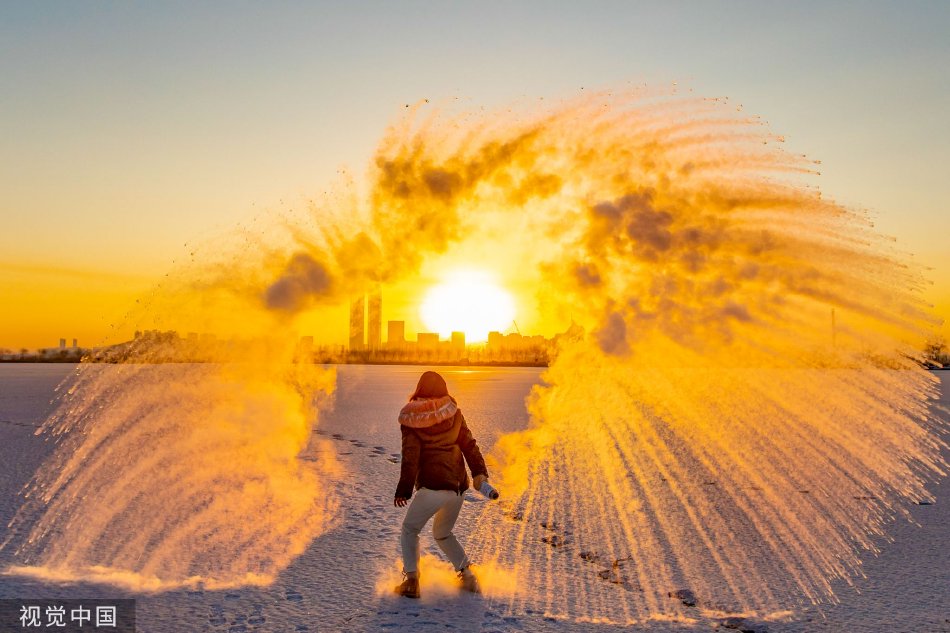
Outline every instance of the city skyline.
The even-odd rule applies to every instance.
[[[515,333],[490,330],[485,340],[467,341],[465,332],[461,330],[452,330],[444,340],[440,332],[415,331],[416,341],[406,338],[406,321],[402,319],[390,319],[386,321],[387,338],[384,342],[381,337],[382,325],[382,288],[376,288],[373,292],[360,294],[351,299],[349,313],[349,329],[348,350],[353,351],[370,351],[406,349],[408,345],[414,343],[420,349],[437,349],[441,343],[448,343],[452,349],[464,351],[468,345],[481,345],[490,349],[495,347],[500,349],[506,345],[512,345],[514,340],[511,335],[531,340],[537,343],[545,338],[541,335],[522,335],[519,330]],[[517,329],[517,322],[513,319],[510,328]]]

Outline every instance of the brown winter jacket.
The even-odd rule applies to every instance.
[[[484,460],[473,436],[461,412],[450,397],[426,402],[432,404],[426,412],[420,415],[401,413],[402,451],[401,473],[395,496],[399,498],[410,498],[414,489],[453,490],[461,494],[470,487],[465,465],[467,461],[473,477],[480,474],[488,476]]]

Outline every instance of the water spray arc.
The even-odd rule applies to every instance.
[[[591,95],[538,111],[451,115],[414,110],[387,132],[376,153],[364,198],[348,187],[315,206],[305,222],[284,224],[276,237],[246,239],[234,261],[211,259],[150,307],[151,317],[180,318],[182,304],[208,324],[230,325],[236,313],[252,324],[257,364],[222,357],[215,367],[166,373],[130,366],[116,379],[86,367],[76,393],[44,428],[67,438],[31,493],[44,501],[20,554],[27,565],[65,572],[100,567],[177,586],[197,577],[235,584],[270,581],[307,543],[332,525],[334,504],[315,495],[314,478],[333,478],[332,464],[311,472],[294,462],[319,414],[305,394],[332,390],[332,375],[287,369],[294,320],[417,274],[421,268],[457,252],[492,253],[536,282],[538,304],[551,315],[570,315],[588,332],[566,339],[528,404],[531,428],[502,438],[493,457],[503,498],[486,507],[476,548],[485,559],[516,568],[530,590],[512,597],[560,616],[597,621],[642,621],[670,610],[670,591],[686,586],[712,608],[766,612],[800,600],[833,600],[832,581],[858,573],[861,553],[875,549],[889,522],[947,471],[931,410],[936,382],[914,362],[913,343],[930,319],[918,292],[920,276],[861,215],[829,200],[809,185],[815,163],[788,153],[760,120],[740,114],[726,102],[651,90]],[[127,482],[146,480],[153,468],[175,473],[181,481],[155,480],[171,489],[209,485],[236,504],[248,493],[278,513],[261,515],[250,533],[229,530],[234,513],[210,499],[190,497],[165,527],[142,525],[135,517],[166,513],[178,501],[143,484],[129,500]],[[94,486],[113,502],[111,530],[94,517],[99,508],[75,503]],[[313,525],[288,547],[278,545],[293,521]],[[168,444],[133,461],[129,446]],[[542,543],[544,564],[531,565],[523,553]],[[218,460],[203,461],[201,446],[219,445]],[[111,550],[92,546],[123,533]],[[53,536],[69,531],[72,539],[57,545]],[[246,555],[235,556],[230,543],[244,544]],[[167,553],[184,549],[184,564]],[[292,492],[278,496],[277,482]]]

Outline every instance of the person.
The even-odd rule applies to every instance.
[[[444,379],[437,372],[427,371],[422,374],[408,402],[401,410],[398,417],[402,435],[402,458],[400,478],[395,492],[394,505],[400,507],[409,506],[402,524],[400,541],[402,550],[404,582],[394,588],[396,593],[411,598],[419,598],[419,534],[430,518],[434,517],[432,532],[435,541],[456,570],[462,589],[479,594],[481,589],[464,550],[452,531],[462,506],[464,492],[470,487],[465,465],[467,461],[476,490],[489,478],[485,462],[457,402],[449,393]]]

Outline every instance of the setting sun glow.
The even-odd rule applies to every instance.
[[[467,343],[487,341],[488,331],[503,331],[510,326],[515,316],[514,301],[509,293],[493,281],[489,274],[476,271],[465,271],[451,274],[441,283],[431,288],[426,295],[420,308],[422,319],[426,327],[442,336],[448,336],[453,331],[461,331],[465,333]]]

